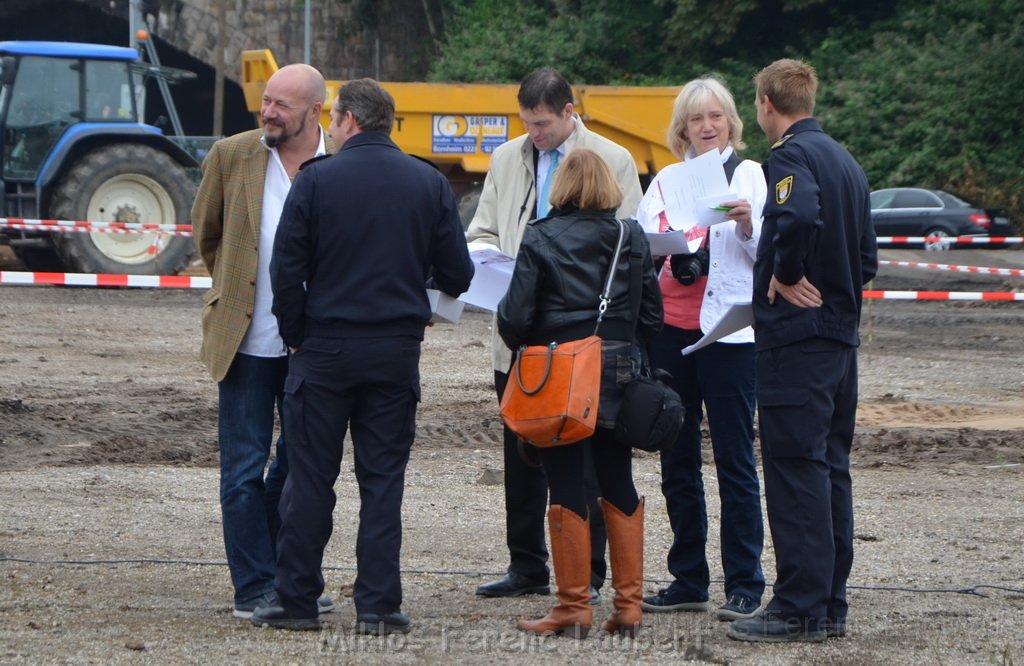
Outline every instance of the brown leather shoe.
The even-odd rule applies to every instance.
[[[517,628],[526,632],[541,635],[568,635],[578,638],[586,638],[592,623],[592,608],[590,604],[590,538],[589,521],[582,518],[570,510],[558,505],[551,505],[548,515],[552,559],[556,578],[558,604],[543,618],[536,620],[522,620],[517,623]]]

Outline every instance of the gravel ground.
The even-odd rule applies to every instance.
[[[423,359],[424,396],[407,484],[403,557],[405,605],[416,626],[409,636],[374,639],[352,635],[356,487],[348,456],[339,483],[335,534],[326,553],[328,592],[341,602],[318,635],[258,630],[230,616],[231,593],[222,551],[216,468],[216,389],[196,359],[200,294],[180,291],[0,287],[0,503],[0,663],[552,663],[875,663],[1010,664],[1024,661],[1018,627],[1024,624],[1024,574],[1019,549],[1024,537],[1024,373],[1018,360],[1024,337],[1024,304],[875,301],[866,306],[861,364],[861,408],[853,463],[857,528],[848,637],[816,645],[751,645],[729,641],[724,626],[706,614],[646,614],[644,633],[635,641],[594,636],[582,641],[528,638],[514,630],[515,619],[545,613],[552,598],[485,600],[473,596],[475,586],[504,570],[500,428],[490,381],[488,315],[469,311],[459,326],[436,326],[428,332]],[[647,502],[645,569],[648,592],[667,582],[664,559],[670,540],[656,456],[638,454],[634,474]],[[885,268],[873,286],[882,289],[1020,290],[1024,281]],[[953,251],[937,258],[944,263],[1022,267],[1024,253],[1009,251]],[[712,472],[705,479],[711,526],[712,601],[721,601],[717,485]],[[763,559],[767,577],[773,579],[774,559],[769,538]],[[610,612],[607,595],[595,618]]]

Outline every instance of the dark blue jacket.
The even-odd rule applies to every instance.
[[[859,344],[859,326],[863,287],[877,272],[877,245],[870,215],[869,186],[864,172],[848,151],[825,133],[814,118],[806,118],[793,124],[774,146],[765,167],[768,195],[755,265],[753,302],[756,349],[761,350],[789,344],[813,337],[833,339],[854,346]],[[790,286],[805,277],[821,292],[823,303],[819,308],[799,308],[777,295],[773,306],[768,302],[767,293],[772,274],[781,282]]]
[[[308,163],[297,176],[286,201],[276,235],[270,273],[274,295],[273,308],[283,340],[289,347],[300,347],[304,337],[366,337],[413,335],[420,337],[432,314],[425,288],[429,285],[455,297],[469,288],[473,270],[454,196],[446,179],[432,165],[405,154],[383,133],[365,132],[351,137],[337,154]]]

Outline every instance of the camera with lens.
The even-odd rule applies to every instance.
[[[682,284],[688,286],[692,285],[700,276],[708,274],[709,266],[709,252],[706,248],[702,247],[692,254],[688,255],[673,255],[671,258],[671,267],[673,276]]]

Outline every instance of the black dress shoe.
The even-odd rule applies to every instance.
[[[728,637],[735,640],[759,642],[820,642],[826,640],[827,636],[826,630],[820,626],[821,622],[790,617],[783,617],[771,611],[762,611],[752,618],[737,620],[732,622],[728,631]]]
[[[319,617],[307,618],[298,618],[289,616],[281,606],[266,606],[257,608],[252,612],[251,623],[258,627],[269,627],[281,629],[300,631],[315,631],[321,628]]]
[[[357,634],[380,636],[395,633],[408,633],[411,629],[411,623],[409,618],[403,611],[398,610],[385,614],[357,614],[356,630]]]
[[[547,582],[541,582],[529,579],[515,572],[510,571],[503,578],[487,583],[481,584],[476,591],[476,595],[487,597],[516,597],[530,594],[547,595],[551,593],[550,586]]]

